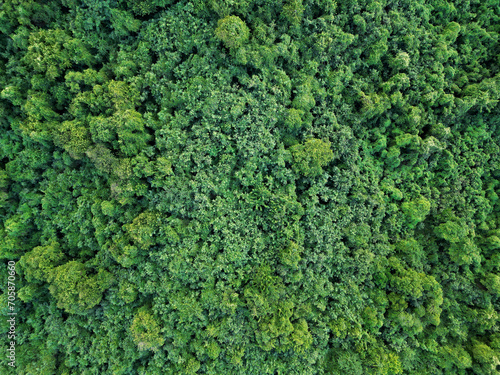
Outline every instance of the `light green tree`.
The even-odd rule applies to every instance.
[[[329,141],[325,141],[313,138],[308,140],[303,144],[298,144],[291,147],[290,148],[294,161],[293,167],[295,171],[307,177],[316,177],[323,173],[323,167],[334,159],[333,152],[330,148],[331,144]]]
[[[139,350],[149,350],[156,351],[164,344],[164,339],[161,335],[161,329],[159,323],[149,308],[145,307],[141,307],[134,317],[130,330],[134,341],[138,347]]]
[[[82,313],[100,303],[103,291],[109,287],[113,281],[113,276],[108,272],[101,268],[97,275],[88,276],[85,265],[77,261],[71,261],[63,265],[54,268],[47,277],[47,281],[50,283],[49,290],[57,301],[57,306],[65,310],[70,313]]]
[[[411,228],[415,227],[417,223],[423,222],[425,218],[430,212],[431,202],[424,197],[420,196],[418,198],[408,202],[404,202],[402,205],[402,210],[407,217],[408,222],[408,226]]]
[[[215,31],[215,36],[223,42],[227,48],[234,49],[240,47],[249,39],[250,33],[249,29],[246,25],[244,21],[237,16],[228,16],[218,21],[218,26]]]
[[[26,280],[30,281],[34,280],[45,281],[54,267],[58,266],[64,260],[65,256],[60,248],[59,243],[54,241],[44,246],[40,246],[36,247],[31,251],[22,256],[19,262],[23,270]]]

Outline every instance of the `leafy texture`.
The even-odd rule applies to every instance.
[[[48,375],[82,374],[343,375],[492,375],[500,372],[500,8],[496,0],[341,0],[150,0],[0,0],[0,259],[16,262],[16,369],[9,368],[6,355],[0,359],[0,373]],[[9,268],[2,267],[1,308],[7,314]],[[0,331],[6,338],[10,325],[2,318]]]

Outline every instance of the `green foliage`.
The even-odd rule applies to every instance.
[[[420,196],[420,197],[414,200],[408,202],[404,202],[401,207],[407,217],[409,227],[413,227],[417,224],[423,221],[430,212],[431,204],[425,197]]]
[[[460,25],[456,22],[450,22],[444,29],[442,33],[442,37],[449,43],[454,43],[457,38],[460,31]]]
[[[72,54],[76,41],[72,40],[63,30],[55,29],[57,30],[42,30],[30,34],[27,52],[23,59],[25,63],[37,73],[44,73],[50,81],[59,77],[65,69],[71,67],[73,62],[82,62],[89,63],[91,59],[91,55],[81,46],[77,54]]]
[[[447,345],[439,348],[439,354],[441,358],[442,362],[441,361],[440,366],[448,369],[452,369],[454,365],[459,369],[463,369],[472,367],[472,359],[470,355],[463,347],[457,346],[451,346]]]
[[[250,31],[244,21],[237,16],[227,16],[224,18],[219,20],[215,32],[215,36],[223,42],[227,48],[234,49],[241,47],[249,38],[250,34]]]
[[[318,139],[308,139],[305,143],[292,146],[290,149],[294,159],[294,164],[293,166],[296,172],[300,173],[307,177],[316,177],[323,173],[322,167],[324,167],[334,159],[333,152],[330,147],[331,145],[330,141],[325,141]]]
[[[85,153],[91,146],[90,135],[88,130],[78,119],[73,121],[64,121],[61,125],[55,132],[55,139],[56,143],[66,150],[70,156],[76,159],[81,159]]]
[[[157,227],[159,223],[159,217],[157,213],[151,212],[143,212],[138,216],[129,224],[125,226],[126,229],[130,236],[137,245],[141,248],[147,248],[151,246],[157,242],[154,235]]]
[[[37,280],[41,281],[45,281],[55,267],[61,264],[65,257],[64,253],[61,251],[59,243],[54,241],[44,246],[40,246],[36,247],[31,251],[22,256],[19,262],[23,270],[24,275],[27,281]]]
[[[498,294],[500,294],[500,275],[490,273],[486,275],[484,280],[482,281],[483,283],[491,293]]]
[[[369,242],[371,236],[371,232],[370,227],[367,223],[353,223],[346,229],[346,233],[349,245],[353,247],[361,247]]]
[[[113,279],[112,275],[101,268],[96,276],[87,276],[87,272],[84,264],[76,261],[71,261],[53,269],[46,280],[50,283],[49,291],[57,301],[57,306],[65,310],[70,313],[83,313],[88,309],[92,308],[98,304],[102,298],[102,292],[108,288],[111,284]]]
[[[283,17],[289,21],[293,25],[297,25],[301,22],[305,8],[303,4],[302,0],[288,0],[283,7],[282,13],[281,13]]]
[[[500,18],[497,1],[428,1],[424,2],[301,0],[264,1],[202,0],[68,0],[56,1],[8,0],[0,4],[0,257],[8,265],[0,269],[5,287],[0,294],[5,317],[12,297],[12,260],[15,264],[16,370],[18,374],[410,374],[497,374],[499,365],[500,231],[500,74],[499,63]],[[5,318],[0,324],[3,334],[11,328]]]
[[[495,364],[495,367],[498,362],[498,357],[497,353],[484,343],[478,341],[474,341],[472,348],[472,355],[475,360],[481,363],[486,364]]]
[[[156,351],[164,344],[164,338],[160,334],[160,327],[157,321],[151,311],[145,308],[140,308],[134,316],[130,330],[131,334],[139,350],[149,350]]]
[[[476,244],[469,238],[465,238],[464,240],[451,244],[448,250],[451,260],[456,263],[460,265],[469,265],[474,263],[479,264],[481,259],[480,250]]]
[[[434,229],[434,233],[440,238],[444,239],[449,242],[456,243],[461,241],[468,235],[469,231],[468,227],[462,223],[454,221],[448,221],[448,222],[441,224]]]
[[[121,299],[126,303],[130,303],[136,300],[138,293],[137,289],[135,285],[125,280],[122,280],[119,285],[119,289],[118,294]]]
[[[408,68],[410,64],[411,60],[411,59],[408,53],[404,52],[398,52],[394,58],[390,60],[391,62],[392,67],[398,70],[402,70]]]
[[[304,115],[304,111],[303,111],[299,109],[291,108],[292,109],[288,109],[284,123],[286,127],[289,131],[294,132],[298,131],[301,127],[302,123],[302,116]]]
[[[395,374],[399,374],[403,373],[403,368],[399,356],[394,352],[388,350],[382,347],[376,347],[371,349],[368,353],[370,362],[373,369],[375,370],[371,373],[383,375]]]
[[[280,252],[280,259],[282,263],[289,266],[293,268],[297,268],[298,264],[298,263],[301,259],[300,255],[303,250],[304,249],[300,249],[299,245],[294,242],[295,241],[290,241],[288,245]]]
[[[402,258],[410,265],[417,268],[421,268],[425,261],[426,254],[422,245],[418,241],[413,238],[409,238],[411,239],[401,241],[396,244],[396,250],[400,252]]]

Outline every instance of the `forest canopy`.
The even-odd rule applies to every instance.
[[[0,358],[0,373],[48,375],[135,374],[289,375],[496,374],[500,371],[500,9],[499,0],[237,0],[5,0],[0,3],[0,229],[2,345],[9,346],[8,301],[15,297],[15,371],[6,354]],[[7,289],[12,271],[15,261],[15,288]]]

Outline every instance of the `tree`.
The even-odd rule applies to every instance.
[[[497,353],[484,343],[474,339],[472,347],[472,354],[474,359],[479,362],[483,364],[491,364],[492,367],[498,365],[499,359]]]
[[[215,31],[215,36],[223,42],[227,48],[232,49],[236,49],[242,46],[249,38],[250,32],[244,21],[237,16],[226,16],[226,17],[218,21],[218,26]]]
[[[82,313],[100,303],[103,291],[107,289],[113,282],[113,276],[108,272],[100,268],[96,276],[87,276],[87,271],[83,263],[76,261],[70,261],[55,268],[48,274],[47,281],[50,283],[49,290],[57,301],[57,306],[65,310],[70,313]]]
[[[420,197],[414,200],[407,202],[402,203],[402,209],[407,217],[409,227],[412,228],[417,224],[424,221],[425,217],[430,213],[431,202],[421,195]]]
[[[468,227],[463,222],[451,221],[446,222],[441,224],[434,229],[434,233],[440,238],[452,243],[457,243],[464,240],[467,235],[468,235],[469,231]]]
[[[146,145],[150,138],[149,134],[145,131],[144,123],[141,114],[134,110],[127,110],[125,111],[115,113],[112,120],[118,136],[118,147],[125,156],[132,156],[138,154]]]
[[[27,281],[37,280],[44,281],[47,279],[54,268],[62,263],[66,257],[62,251],[58,242],[53,241],[44,246],[38,246],[28,253],[22,256],[19,262],[22,268]]]
[[[472,359],[469,353],[462,347],[458,345],[456,346],[446,345],[438,349],[441,360],[440,366],[445,368],[452,369],[454,364],[458,369],[463,369],[472,367]]]
[[[82,122],[78,120],[74,120],[72,121],[66,121],[61,124],[60,128],[54,130],[54,134],[56,143],[64,148],[73,159],[81,159],[85,154],[91,145],[90,134],[88,130]]]
[[[125,225],[125,228],[131,237],[138,246],[143,249],[146,249],[156,243],[156,239],[154,235],[157,231],[159,227],[160,221],[160,217],[157,213],[149,211],[145,211],[138,216],[129,224]]]
[[[395,57],[390,60],[391,65],[394,69],[398,70],[402,70],[408,68],[410,64],[411,60],[410,55],[406,52],[398,52]]]
[[[500,294],[500,276],[496,274],[490,273],[488,273],[482,281],[483,284],[487,287],[490,292],[496,294]]]
[[[316,177],[323,173],[323,167],[333,160],[333,152],[330,148],[331,143],[329,141],[325,141],[313,138],[308,140],[303,144],[298,144],[293,146],[289,149],[293,156],[294,162],[293,167],[296,172],[302,174],[307,177]]]
[[[303,250],[294,241],[290,241],[288,245],[280,252],[280,258],[282,263],[293,268],[297,268],[298,264],[298,263],[301,259],[300,255]]]
[[[283,17],[289,21],[293,25],[299,25],[302,19],[303,13],[305,9],[303,5],[302,0],[288,0],[283,7],[282,13],[281,13]]]
[[[450,22],[444,29],[441,35],[442,38],[448,42],[446,43],[452,43],[456,40],[461,29],[460,25],[456,22]]]
[[[159,323],[152,313],[151,310],[146,307],[141,307],[134,316],[130,330],[132,336],[134,341],[138,347],[139,350],[147,350],[158,351],[160,347],[164,344],[164,339],[161,335],[161,331]]]

